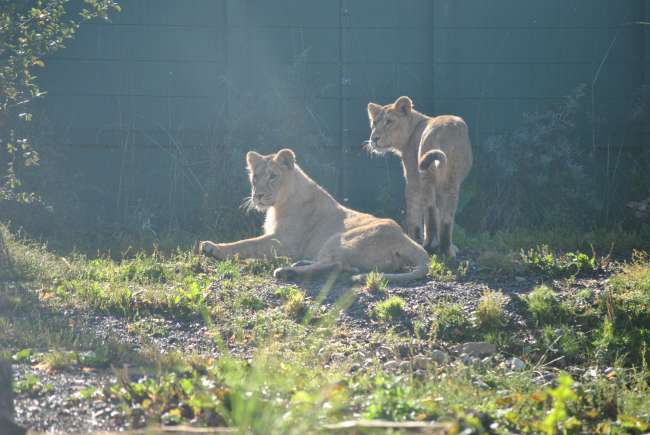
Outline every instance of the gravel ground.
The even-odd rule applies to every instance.
[[[120,430],[125,428],[126,424],[117,405],[100,401],[78,400],[80,392],[89,387],[98,387],[115,382],[119,372],[114,368],[52,372],[40,370],[38,365],[15,364],[15,377],[19,382],[29,374],[36,375],[43,386],[38,394],[20,394],[16,399],[17,422],[35,431],[77,431]],[[67,309],[61,312],[49,314],[72,319],[80,334],[95,334],[97,338],[114,340],[125,344],[134,350],[141,350],[153,346],[163,351],[179,350],[217,357],[223,350],[218,349],[203,322],[158,318],[145,320],[155,326],[152,333],[134,333],[129,327],[129,322],[119,317]],[[353,346],[358,350],[351,354],[332,354],[331,359],[353,362],[351,370],[357,370],[374,358],[381,361],[386,369],[398,370],[413,367],[421,356],[430,356],[441,350],[447,353],[450,349],[413,338],[411,345],[394,348],[381,342],[377,333],[387,329],[385,325],[378,323],[369,317],[369,308],[376,297],[360,291],[351,306],[339,316],[335,341]],[[488,289],[500,290],[510,296],[527,292],[542,280],[534,275],[487,281],[471,268],[468,276],[460,282],[421,281],[407,287],[389,287],[388,294],[401,296],[406,301],[408,317],[414,317],[419,309],[444,301],[452,301],[461,304],[468,312],[475,308],[482,293]],[[584,288],[597,290],[603,287],[607,274],[578,280],[562,291],[577,291]],[[254,344],[239,342],[227,342],[227,351],[236,356],[250,358],[254,351]],[[521,308],[512,298],[506,308],[512,318],[512,324],[522,333],[524,325]],[[349,290],[348,285],[335,285],[325,299],[325,305],[331,305]],[[275,286],[260,289],[260,297],[271,305],[279,305],[273,291]],[[323,283],[311,283],[301,286],[309,298],[317,298]],[[548,376],[541,372],[540,381],[546,381]],[[405,323],[403,333],[412,335]],[[213,290],[218,292],[218,283],[214,283]],[[229,322],[228,317],[218,321]],[[138,373],[129,375],[137,379]],[[500,356],[501,360],[508,356]]]

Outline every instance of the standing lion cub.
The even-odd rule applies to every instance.
[[[452,242],[454,218],[458,203],[460,185],[468,174],[472,165],[472,153],[467,126],[462,118],[449,115],[430,117],[414,110],[410,97],[402,96],[393,103],[385,106],[369,102],[368,109],[371,131],[368,149],[376,153],[393,152],[401,158],[406,182],[406,229],[409,236],[416,240],[421,241],[424,246],[439,247],[442,253],[451,257],[456,255],[457,249]]]
[[[274,271],[274,276],[279,279],[298,279],[337,270],[356,273],[376,270],[384,273],[385,278],[393,282],[402,282],[422,278],[426,275],[429,258],[425,250],[405,234],[397,223],[389,219],[382,219],[346,208],[340,204],[326,191],[306,175],[296,163],[293,151],[284,149],[274,154],[264,155],[251,151],[246,156],[252,190],[250,200],[250,206],[266,213],[264,235],[232,243],[197,242],[198,252],[220,259],[236,256],[243,258],[262,258],[276,255],[287,256],[297,260],[306,260],[289,267],[282,267]],[[359,281],[366,275],[358,275],[352,278]],[[411,268],[411,272],[402,272],[407,268]]]

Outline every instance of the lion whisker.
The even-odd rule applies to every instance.
[[[252,196],[246,196],[242,201],[242,202],[239,207],[246,213],[248,214],[249,212],[255,208],[255,207]]]

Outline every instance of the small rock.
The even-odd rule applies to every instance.
[[[457,353],[466,355],[470,356],[483,357],[491,355],[496,353],[496,345],[492,343],[484,342],[468,342],[453,347],[452,350]]]
[[[433,359],[422,355],[417,355],[414,359],[413,361],[415,368],[421,370],[425,370],[430,366],[433,361]]]
[[[449,357],[447,353],[443,351],[435,349],[430,353],[432,360],[439,364],[442,364],[448,361]]]
[[[510,361],[510,368],[513,370],[519,371],[524,370],[526,366],[524,362],[520,359],[516,357],[513,357]]]

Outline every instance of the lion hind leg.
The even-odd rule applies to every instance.
[[[442,254],[446,255],[452,258],[456,256],[458,249],[453,243],[453,230],[456,210],[458,203],[458,188],[454,188],[449,191],[443,193],[440,197],[441,201],[439,202],[441,206],[440,215],[441,220],[440,227],[440,243],[439,247]]]
[[[440,218],[438,209],[436,205],[432,205],[426,208],[425,215],[425,226],[427,233],[425,249],[427,248],[433,250],[437,248],[440,244]]]
[[[342,270],[342,266],[339,262],[327,261],[319,261],[306,265],[287,267],[282,267],[275,270],[273,274],[276,279],[287,281],[291,281],[309,279],[316,277],[316,276],[326,274],[324,273],[338,272]]]

